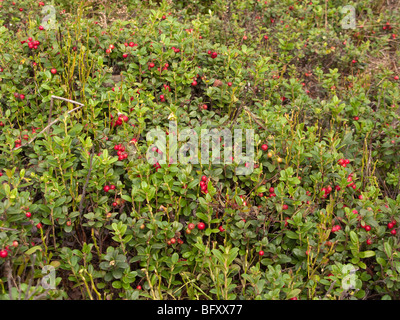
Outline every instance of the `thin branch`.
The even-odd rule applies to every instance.
[[[51,96],[50,113],[49,118],[49,122],[50,120],[52,111],[53,103],[53,99],[57,99],[65,101],[71,103],[80,105],[77,107],[73,109],[68,111],[67,114],[69,114],[79,109],[84,106],[84,104],[77,102],[73,100],[68,99],[56,96]],[[28,142],[25,144],[15,148],[13,148],[13,150],[17,150],[32,143],[39,135],[48,130],[51,126],[61,120],[58,118],[51,122],[40,132]]]
[[[0,230],[9,231],[20,232],[20,230],[12,229],[13,228],[0,227]]]
[[[248,114],[256,123],[257,124],[265,130],[271,134],[272,134],[272,132],[266,128],[264,124],[258,119],[256,115],[255,115],[245,106],[243,106],[243,108]]]
[[[86,179],[85,184],[83,188],[83,189],[79,206],[79,211],[82,215],[83,203],[85,196],[86,192],[86,188],[88,184],[90,177],[92,169],[92,165],[94,153],[94,151],[93,146],[91,152],[90,163],[88,173]]]

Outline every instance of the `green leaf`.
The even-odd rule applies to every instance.
[[[30,255],[38,250],[42,251],[42,250],[41,246],[35,246],[31,248],[26,251],[25,250],[25,254]]]
[[[353,231],[350,231],[350,237],[351,241],[354,245],[358,247],[359,241],[357,234]]]
[[[366,258],[370,257],[375,256],[375,252],[371,250],[368,250],[366,251],[361,252],[357,255],[361,258]]]
[[[300,289],[294,289],[290,291],[287,295],[287,299],[290,299],[299,295],[301,291]]]
[[[382,259],[384,258],[378,257],[376,259],[378,263],[384,267],[385,265],[386,267],[387,262],[386,264],[386,260]]]
[[[296,233],[292,231],[288,230],[287,232],[286,230],[286,236],[291,239],[295,239],[295,240],[299,239],[299,235]]]
[[[172,263],[175,264],[178,262],[179,258],[179,257],[178,253],[174,253],[171,258]]]
[[[391,258],[392,253],[392,249],[391,245],[387,242],[384,243],[384,248],[385,252],[389,258],[390,256]]]

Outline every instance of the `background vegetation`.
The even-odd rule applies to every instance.
[[[399,57],[399,9],[389,1],[292,1],[219,0],[211,1],[50,1],[0,1],[0,170],[0,298],[5,299],[400,299],[399,221],[400,199]],[[200,135],[201,128],[255,129],[255,167],[252,175],[236,176],[235,165],[148,164],[145,152],[152,147],[145,134],[155,127],[167,132],[170,120],[177,122],[178,129],[191,127]],[[355,29],[342,27],[344,5],[355,7]],[[47,287],[45,267],[51,265],[55,272],[54,290]],[[83,106],[51,98],[57,96],[78,102]],[[47,19],[55,16],[54,28],[48,28]]]

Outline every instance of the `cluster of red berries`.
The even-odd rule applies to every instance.
[[[393,235],[396,235],[397,232],[396,229],[392,229],[394,228],[396,224],[396,220],[393,219],[391,222],[389,222],[387,226],[390,231],[391,229],[390,233]]]
[[[339,225],[334,225],[331,230],[333,234],[334,233],[338,231],[341,230],[341,226]]]
[[[113,44],[110,44],[108,48],[106,49],[106,53],[109,54],[110,54],[113,49],[115,48]]]
[[[209,180],[204,174],[201,178],[200,185],[201,191],[205,194],[209,193],[208,192],[208,180]]]
[[[26,218],[30,219],[32,217],[32,213],[28,211],[26,211],[25,214]],[[36,224],[36,226],[39,230],[40,229],[42,228],[42,224],[39,222],[40,223]],[[24,209],[27,210],[29,210],[29,208]]]
[[[391,30],[392,28],[392,27],[389,22],[385,22],[387,23],[381,28],[384,30]]]
[[[36,40],[32,40],[34,39],[31,37],[30,37],[26,40],[21,41],[21,44],[27,43],[30,50],[31,49],[38,49],[39,45],[41,44],[40,41]]]
[[[25,95],[24,94],[20,94],[16,92],[15,91],[14,96],[16,99],[24,100],[25,99]]]
[[[350,183],[346,186],[349,187],[350,189],[350,187],[354,189],[355,191],[356,187],[356,186],[354,182],[352,181],[353,177],[353,173],[350,173],[347,179],[347,183],[348,182]],[[362,197],[362,195],[360,199],[361,201]]]
[[[118,144],[114,146],[114,150],[118,151],[117,152],[118,160],[121,161],[127,158],[129,153],[125,152],[125,148],[122,144]]]
[[[348,163],[349,165],[350,161],[349,159],[339,159],[338,162],[338,164],[342,166],[342,167],[346,167]]]
[[[324,187],[320,190],[324,192],[324,195],[323,193],[322,198],[327,198],[328,196],[332,191],[333,190],[331,186],[329,185],[326,187]]]
[[[124,42],[125,47],[129,47],[127,46],[132,47],[138,46],[138,44],[136,44],[133,42],[128,42],[130,43],[125,42],[125,44]]]
[[[175,47],[170,48],[176,53],[179,53],[180,51],[180,49]]]
[[[269,197],[276,197],[276,194],[274,192],[274,187],[270,187],[269,190],[269,194],[270,192]]]
[[[209,54],[211,58],[214,59],[218,56],[218,53],[216,52],[214,52],[210,50],[208,50],[208,56]]]
[[[194,228],[195,230],[196,225],[193,223],[189,223],[186,230],[186,233],[189,234],[191,233]],[[200,230],[204,230],[206,226],[205,223],[201,222],[200,221],[197,225],[197,228]],[[222,226],[221,225],[220,230],[221,232],[221,227],[223,231],[224,231]]]
[[[156,173],[161,167],[161,165],[157,162],[153,164],[153,166],[156,170]]]
[[[170,92],[171,92],[171,89],[169,85],[165,84],[163,84],[164,89]],[[168,65],[167,63],[166,65]]]
[[[20,139],[16,139],[15,142],[15,146],[13,147],[17,148],[21,147],[21,140]]]
[[[121,126],[125,121],[126,124],[129,120],[128,116],[121,114],[120,113],[117,119],[114,124],[113,120],[112,120],[111,125],[115,127],[117,126]],[[110,115],[111,119],[112,119],[114,118],[112,117],[114,116]]]
[[[121,199],[116,198],[114,202],[112,204],[113,207],[115,208],[119,205],[124,203],[125,201]],[[107,217],[111,217],[111,213],[108,213]]]
[[[173,237],[174,238],[172,238],[168,240],[167,241],[167,245],[171,245],[176,243],[177,242],[179,243],[177,244],[182,244],[184,243],[182,239],[179,238],[177,239]]]
[[[0,250],[0,258],[6,258],[11,251],[10,247],[8,244],[4,249]],[[13,247],[17,247],[19,245],[18,241],[16,241],[14,240],[12,244]]]
[[[103,189],[105,192],[109,192],[111,190],[115,190],[116,186],[115,188],[115,185],[105,185],[103,188]]]

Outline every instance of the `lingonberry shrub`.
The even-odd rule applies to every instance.
[[[327,1],[327,8],[311,1],[289,4],[277,1],[229,1],[229,8],[213,1],[199,1],[188,7],[185,2],[111,1],[107,4],[107,21],[96,21],[96,16],[69,2],[56,3],[58,32],[39,21],[33,23],[31,17],[40,17],[44,2],[33,3],[25,0],[15,3],[2,1],[0,41],[5,48],[0,55],[0,269],[10,265],[11,275],[1,274],[1,299],[24,289],[31,280],[23,268],[32,267],[32,277],[43,277],[42,266],[54,266],[56,290],[46,291],[40,284],[35,294],[51,299],[234,299],[398,299],[400,270],[398,229],[400,202],[398,157],[400,145],[398,70],[390,62],[399,55],[396,27],[400,20],[383,1],[380,10],[357,10],[357,29],[340,29],[341,6]],[[230,163],[224,163],[228,143],[221,136],[219,156],[210,151],[210,164],[196,162],[196,152],[187,152],[184,159],[174,159],[168,148],[176,138],[178,150],[187,150],[182,130],[190,130],[190,138],[201,137],[203,128],[220,130],[253,129],[254,157],[246,157],[246,136],[242,135],[242,160],[233,152]],[[133,20],[121,12],[136,13]],[[368,7],[367,1],[361,0],[358,5]],[[152,141],[148,136],[156,131]]]

